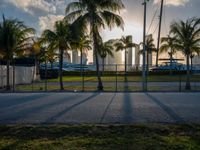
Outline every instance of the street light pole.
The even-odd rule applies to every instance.
[[[143,68],[142,72],[143,80],[143,91],[146,92],[147,90],[147,78],[146,74],[147,76],[146,71],[146,41],[145,43],[146,39],[146,5],[147,1],[150,1],[148,0],[144,0],[144,2],[142,3],[144,6],[144,20],[143,35]]]

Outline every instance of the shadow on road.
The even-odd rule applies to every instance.
[[[131,99],[130,93],[128,92],[124,93],[123,94],[123,107],[122,105],[123,109],[122,107],[123,115],[123,123],[128,123],[133,122],[134,117],[133,114],[132,102],[133,102]]]
[[[24,108],[24,110],[22,105],[20,110],[19,108],[19,111],[16,110],[15,115],[10,116],[12,117],[6,117],[10,119],[9,120],[15,121],[25,118],[30,115],[35,113],[37,114],[41,111],[47,109],[51,109],[49,108],[53,107],[57,105],[59,105],[67,101],[70,101],[75,99],[76,97],[77,99],[77,95],[73,95],[73,96],[61,98],[60,99],[58,98],[54,98],[56,99],[51,102],[49,102],[47,98],[45,105],[44,103],[40,104],[38,105],[40,106],[35,106],[27,108]],[[10,110],[6,110],[4,111],[9,111],[10,113],[14,113]],[[8,108],[11,109],[17,109],[14,107],[10,107],[12,108]]]
[[[153,96],[148,93],[146,93],[147,97],[148,97],[159,106],[161,106],[159,107],[163,109],[161,110],[164,110],[175,122],[180,123],[184,123],[185,121],[173,110],[171,110],[173,109],[163,103],[159,100]]]
[[[36,100],[40,100],[38,99],[43,98],[49,96],[49,94],[39,94],[37,95],[33,94],[35,95],[23,96],[25,95],[20,96],[17,98],[13,96],[10,98],[6,98],[2,100],[0,100],[0,109],[5,108],[12,106],[12,107],[15,106],[30,102]]]
[[[93,99],[95,97],[99,95],[101,93],[94,93],[94,94],[79,102],[75,104],[74,104],[71,106],[67,108],[53,116],[49,118],[43,122],[44,124],[47,123],[51,123],[57,119],[58,118],[70,111],[82,104],[88,101]]]
[[[103,121],[108,111],[110,106],[114,100],[116,96],[116,93],[114,93],[114,94],[107,106],[100,120],[100,124],[104,122]]]

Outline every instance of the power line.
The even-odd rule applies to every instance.
[[[159,24],[158,22],[156,27],[152,33],[153,34],[156,32],[159,26]]]
[[[159,9],[159,3],[158,6],[153,16],[150,24],[148,29],[147,34],[149,33],[155,19],[157,13]]]

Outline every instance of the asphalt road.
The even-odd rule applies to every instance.
[[[200,93],[14,93],[16,94],[8,93],[0,94],[0,124],[47,124],[64,123],[68,124],[91,123],[105,124],[116,123],[124,124],[139,123],[200,123]]]

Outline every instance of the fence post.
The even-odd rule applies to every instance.
[[[45,92],[47,92],[47,61],[45,59]]]
[[[32,91],[33,93],[33,85],[34,79],[32,79],[32,86],[31,84]]]
[[[179,79],[179,92],[181,92],[181,85],[182,87],[181,83],[182,77],[181,79],[181,74],[180,72]]]
[[[15,60],[13,58],[13,94],[15,91],[15,61],[14,63]]]
[[[115,91],[117,92],[118,90],[117,85],[118,87],[117,82],[117,75],[118,77],[117,70],[117,63],[116,65],[116,86],[115,84],[116,88]]]
[[[82,92],[84,92],[84,65],[81,66],[81,71],[82,83]]]

